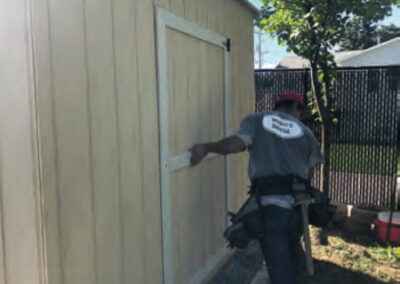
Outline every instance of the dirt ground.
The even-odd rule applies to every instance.
[[[324,246],[320,245],[318,239],[319,234],[316,228],[311,227],[311,234],[313,246],[313,256],[316,272],[314,276],[310,277],[304,272],[299,275],[298,284],[383,284],[387,283],[400,284],[400,246],[391,248],[378,244],[374,234],[370,229],[370,225],[376,217],[376,212],[353,212],[350,218],[343,218],[344,213],[340,211],[331,227],[327,232],[328,238],[328,245]],[[245,283],[260,284],[266,284],[270,283],[265,265],[261,265],[263,259],[261,255],[259,247],[255,244],[251,249],[240,251],[230,264],[226,266],[222,273],[211,282],[213,284],[241,284]],[[254,278],[254,271],[258,272]]]
[[[316,275],[312,277],[302,275],[299,283],[310,284],[331,284],[363,284],[367,283],[376,284],[391,283],[396,284],[400,284],[400,247],[389,248],[377,244],[373,236],[372,232],[359,233],[355,234],[339,228],[328,230],[328,246],[323,246],[317,245],[317,238],[318,234],[316,229],[312,229],[313,249],[313,257],[315,261]]]

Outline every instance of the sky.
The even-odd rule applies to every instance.
[[[283,58],[289,54],[286,50],[286,46],[280,46],[277,41],[271,36],[267,34],[262,35],[263,56],[263,60],[264,64],[261,68],[271,68],[275,67],[278,62]],[[400,8],[394,8],[393,11],[392,16],[388,17],[382,21],[382,24],[395,24],[400,26]],[[255,5],[260,5],[261,1],[259,0],[251,0]],[[257,47],[258,40],[259,38],[256,33],[255,38],[255,44]],[[256,68],[258,66],[256,61]]]

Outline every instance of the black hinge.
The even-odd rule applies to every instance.
[[[229,37],[224,43],[224,45],[229,53],[231,50],[231,40]]]

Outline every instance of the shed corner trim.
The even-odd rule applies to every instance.
[[[258,16],[261,15],[261,7],[259,7],[253,3],[249,0],[240,0],[241,4],[242,3],[256,15],[254,16]]]

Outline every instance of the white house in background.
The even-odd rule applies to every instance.
[[[335,53],[335,59],[338,66],[345,67],[370,66],[400,65],[400,36],[391,40],[364,50],[346,51]],[[278,64],[276,68],[288,69],[301,68],[309,67],[309,61],[296,55],[289,55],[281,60]]]

